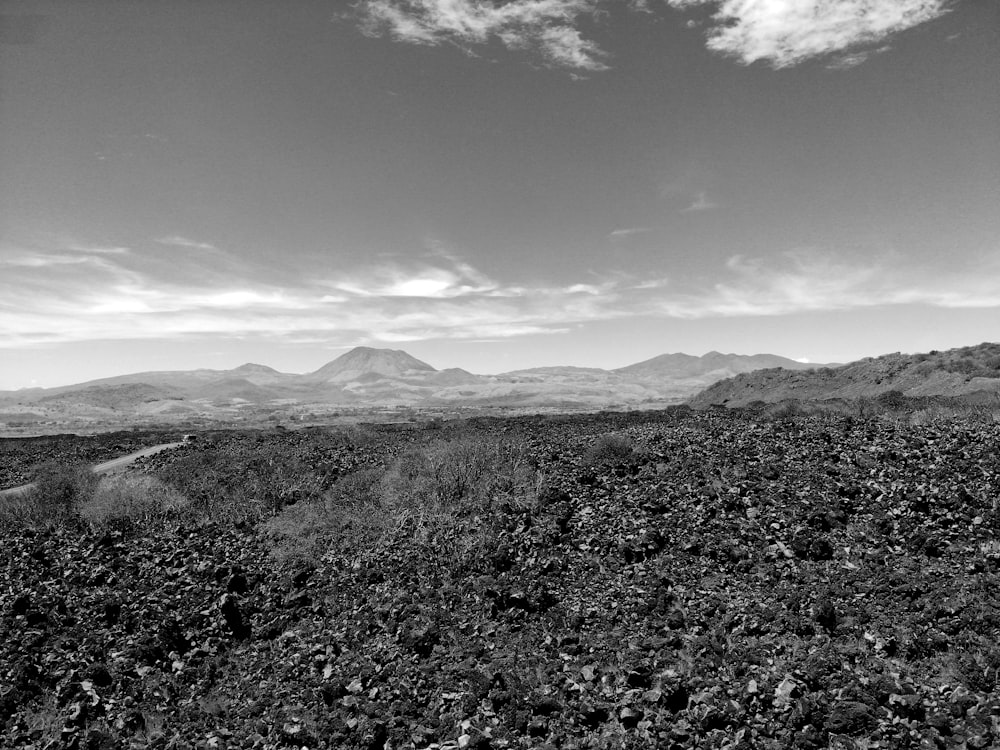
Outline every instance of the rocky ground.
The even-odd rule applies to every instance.
[[[339,438],[323,433],[232,433],[150,459],[143,468],[206,504],[243,483],[265,493],[270,515],[166,513],[150,524],[87,524],[70,514],[48,525],[6,523],[0,582],[0,742],[6,748],[201,748],[986,748],[1000,745],[1000,457],[998,424],[922,425],[833,417],[766,420],[739,413],[672,411],[639,414],[478,421],[460,429]],[[320,534],[300,522],[365,488],[386,466],[407,477],[400,457],[482,437],[523,448],[533,459],[533,490],[508,491],[498,502],[457,510],[447,523],[411,513],[382,526],[339,510],[339,534]],[[298,456],[312,478],[295,486],[259,478],[289,453]],[[191,478],[221,455],[243,472],[213,494],[209,477]]]

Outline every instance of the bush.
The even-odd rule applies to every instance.
[[[279,559],[297,558],[315,561],[335,539],[354,544],[373,544],[386,535],[403,533],[418,541],[431,542],[441,534],[461,528],[470,530],[464,537],[469,544],[488,532],[490,513],[497,504],[516,505],[532,503],[537,495],[538,475],[526,446],[501,439],[463,437],[451,440],[438,439],[410,448],[385,467],[361,469],[342,476],[321,499],[314,499],[288,507],[264,525],[263,531],[269,538],[272,554]]]
[[[161,523],[180,513],[189,506],[188,500],[174,489],[154,478],[146,475],[121,474],[102,477],[91,496],[79,504],[78,511],[81,518],[94,529],[143,530],[156,523]]]
[[[64,464],[52,461],[42,465],[37,471],[34,480],[34,491],[40,502],[54,508],[70,510],[77,504],[85,500],[91,496],[100,479],[89,467],[83,464]]]
[[[621,434],[610,433],[599,436],[593,445],[588,448],[584,455],[583,459],[584,465],[613,464],[619,464],[633,460],[639,452],[631,439]]]
[[[468,513],[487,511],[495,501],[523,496],[534,489],[535,473],[531,457],[523,446],[507,441],[488,438],[468,438],[460,440],[436,440],[425,446],[412,449],[401,456],[391,465],[383,480],[383,500],[397,509],[418,506],[426,508],[431,506],[451,512]]]
[[[65,464],[52,461],[37,467],[32,485],[22,493],[7,497],[0,501],[0,518],[3,522],[23,527],[33,527],[71,522],[75,519],[78,506],[92,495],[100,478],[84,464]]]
[[[252,453],[200,450],[169,464],[158,471],[155,476],[191,500],[190,510],[212,520],[233,522],[244,521],[254,522],[274,515],[287,505],[300,501],[319,497],[325,480],[295,454],[292,446],[266,445]]]

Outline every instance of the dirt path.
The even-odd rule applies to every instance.
[[[181,446],[184,442],[173,442],[150,447],[95,465],[92,469],[93,473],[106,474],[131,464],[139,459],[153,455],[162,451],[171,449]],[[0,490],[0,498],[7,496],[23,494],[33,488],[34,483],[8,489]]]

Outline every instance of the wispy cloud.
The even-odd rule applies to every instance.
[[[362,30],[373,37],[387,34],[398,41],[434,45],[449,41],[461,46],[485,43],[492,39],[500,40],[507,48],[536,50],[553,65],[587,71],[606,70],[605,55],[596,43],[583,37],[576,25],[581,16],[594,16],[598,0],[386,0],[360,0],[355,9]]]
[[[699,212],[713,209],[719,206],[708,198],[707,192],[701,190],[694,198],[690,205],[680,210],[682,213],[689,212]]]
[[[346,276],[332,278],[325,282],[329,287],[355,296],[376,298],[397,297],[432,299],[444,299],[475,295],[503,294],[499,286],[467,264],[459,262],[452,264],[451,268],[425,264],[415,267],[389,264]]]
[[[159,257],[163,253],[74,253],[62,247],[24,249],[0,246],[0,349],[108,339],[182,340],[202,336],[239,336],[342,344],[363,341],[384,342],[435,339],[490,340],[561,332],[587,323],[643,317],[686,318],[773,316],[889,305],[1000,309],[1000,254],[967,268],[922,267],[894,256],[853,260],[815,251],[789,253],[769,258],[734,256],[711,277],[694,278],[673,274],[596,273],[559,283],[505,281],[492,278],[454,254],[439,251],[413,259],[387,259],[345,272],[333,263],[281,273],[220,252],[206,253],[191,249],[182,272]]]
[[[946,269],[919,265],[889,254],[873,260],[848,260],[815,251],[787,252],[771,259],[749,258],[739,255],[730,258],[719,278],[707,283],[689,283],[683,288],[675,286],[655,302],[656,313],[670,317],[689,318],[774,316],[820,311],[847,310],[881,306],[918,305],[946,308],[1000,308],[1000,253],[976,267]]]
[[[0,275],[0,348],[103,339],[181,339],[196,335],[288,336],[333,342],[345,340],[412,340],[430,338],[499,338],[565,330],[566,326],[617,315],[613,308],[625,285],[618,279],[556,285],[505,284],[491,278],[460,258],[438,249],[416,260],[386,260],[347,272],[334,267],[302,269],[295,278],[220,252],[203,253],[190,247],[183,264],[167,262],[156,252],[74,257],[59,247],[26,251],[8,246],[0,250],[6,272]]]
[[[164,237],[155,239],[158,244],[189,249],[203,250],[212,251],[218,249],[213,244],[190,239],[177,235]]]
[[[614,230],[609,233],[608,238],[614,241],[624,240],[630,237],[646,234],[655,230],[650,227],[628,227]]]
[[[940,17],[948,11],[948,0],[667,0],[674,8],[713,7],[712,25],[708,32],[708,45],[710,49],[735,58],[746,64],[762,60],[777,68],[793,66],[807,59],[847,52],[853,53],[840,59],[847,67],[865,60],[858,47],[877,47],[892,35]]]

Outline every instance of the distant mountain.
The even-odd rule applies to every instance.
[[[189,397],[198,400],[261,403],[289,395],[282,390],[259,384],[248,378],[230,377],[225,377],[205,384],[190,391]]]
[[[47,425],[137,423],[166,420],[244,421],[262,415],[322,414],[341,407],[419,406],[450,408],[468,406],[591,408],[663,405],[680,402],[717,380],[758,367],[804,368],[803,364],[772,355],[736,355],[711,352],[701,358],[684,354],[668,354],[615,370],[562,366],[532,368],[495,375],[478,375],[459,368],[439,370],[403,351],[358,346],[308,374],[285,374],[265,365],[250,363],[228,370],[155,371],[105,378],[75,385],[0,393],[0,426],[36,422]]]
[[[812,364],[806,364],[780,356],[768,354],[747,355],[727,354],[712,351],[700,357],[681,353],[665,354],[628,366],[613,371],[628,376],[653,377],[665,377],[679,379],[700,377],[709,374],[727,377],[737,374],[767,368],[783,368],[791,370],[807,369],[817,367]]]
[[[278,382],[291,382],[299,376],[282,373],[264,365],[246,364],[231,370],[198,369],[187,371],[150,371],[98,379],[81,384],[42,389],[47,394],[77,390],[82,387],[100,386],[104,387],[128,385],[139,383],[161,388],[169,388],[188,389],[229,378],[245,379],[256,384],[270,384]],[[25,396],[24,391],[7,392]]]
[[[853,399],[877,396],[894,391],[910,397],[937,396],[968,398],[1000,393],[1000,343],[984,343],[980,345],[919,354],[889,354],[874,358],[867,358],[838,367],[826,367],[801,371],[785,369],[765,369],[743,374],[716,382],[690,400],[689,404],[695,407],[722,405],[733,407],[745,406],[756,401],[771,403],[787,400]]]
[[[185,394],[180,390],[155,386],[141,382],[104,385],[86,385],[70,390],[63,390],[53,393],[46,393],[37,398],[37,402],[51,408],[59,406],[63,408],[82,407],[90,407],[113,410],[124,408],[134,408],[142,404],[157,401],[173,400],[183,398]]]
[[[304,381],[319,382],[341,383],[369,378],[373,375],[391,377],[403,377],[437,372],[432,366],[415,358],[401,350],[378,349],[367,347],[357,347],[311,373],[301,377]]]
[[[264,365],[248,363],[227,372],[226,376],[245,380],[256,385],[270,385],[289,382],[294,376],[280,372],[270,367]]]

